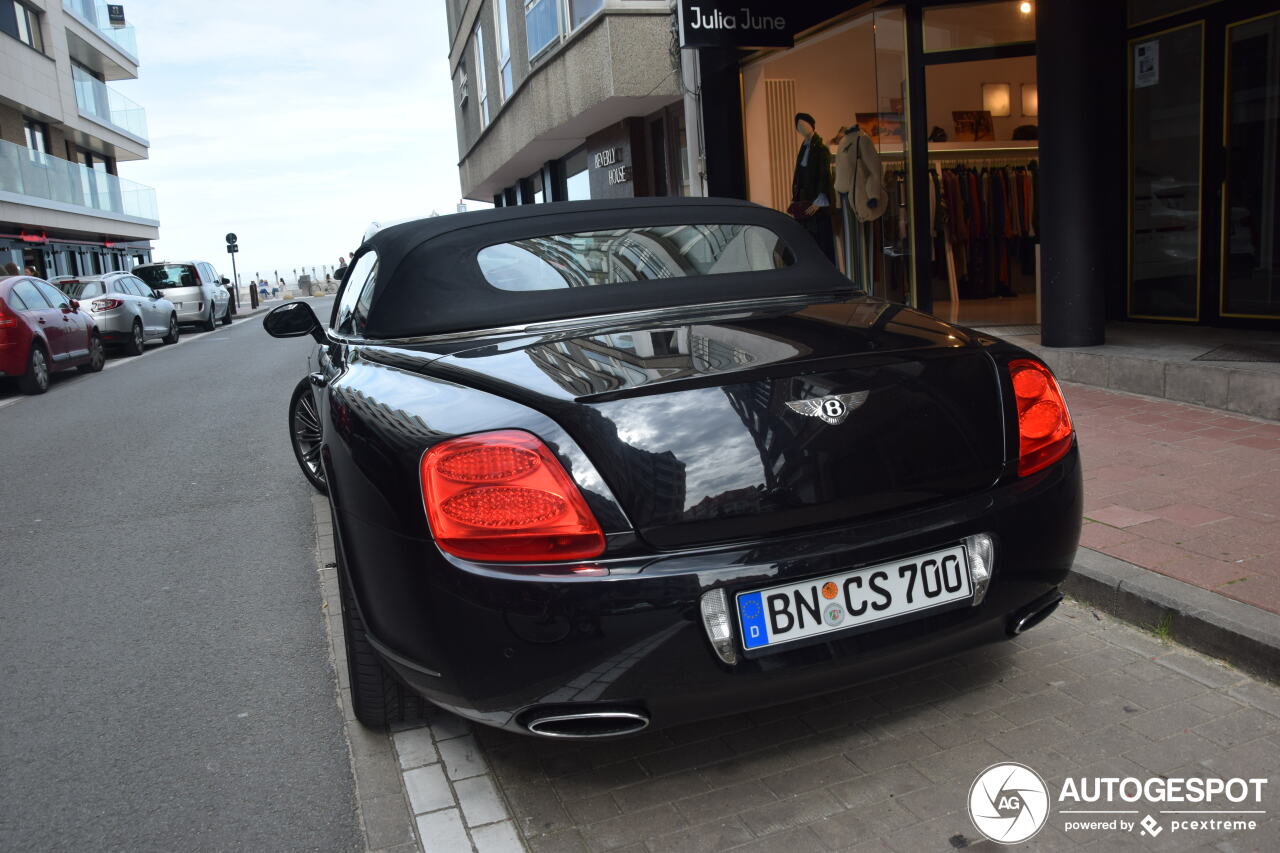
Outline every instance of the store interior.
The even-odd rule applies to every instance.
[[[931,200],[928,212],[932,244],[914,248],[929,253],[930,280],[916,285],[932,289],[934,314],[971,326],[1033,324],[1038,322],[1036,213],[1038,96],[1034,55],[956,61],[956,48],[978,48],[1034,36],[1034,15],[1021,12],[1022,3],[976,3],[925,12],[925,49],[949,50],[946,64],[925,64],[925,81]],[[802,111],[816,117],[816,131],[829,146],[840,128],[855,125],[870,135],[882,160],[889,205],[868,228],[867,263],[856,264],[857,247],[843,245],[838,214],[833,217],[839,266],[877,296],[911,304],[911,197],[904,160],[907,135],[904,32],[901,9],[889,8],[843,22],[797,42],[794,48],[769,52],[743,66],[742,83],[749,197],[753,201],[785,211],[790,203],[791,179],[802,138],[794,128],[794,115]],[[869,284],[857,271],[870,267]]]

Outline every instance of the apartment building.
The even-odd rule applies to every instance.
[[[463,197],[506,205],[577,199],[689,194],[688,148],[678,52],[673,37],[671,0],[446,0]]]
[[[117,176],[120,162],[147,158],[149,146],[145,112],[114,84],[138,77],[138,53],[134,29],[124,20],[124,7],[85,0],[0,0],[0,183],[0,267],[7,263],[34,268],[40,276],[83,275],[131,267],[150,258],[150,242],[158,237],[159,224],[154,190]]]

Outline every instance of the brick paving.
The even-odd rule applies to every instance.
[[[489,766],[527,847],[536,853],[679,853],[683,851],[946,851],[969,846],[998,849],[975,832],[965,807],[974,776],[993,763],[1012,759],[1034,768],[1056,793],[1065,776],[1271,776],[1280,764],[1280,691],[1217,662],[1068,601],[1053,617],[1020,638],[920,670],[811,700],[609,742],[557,743],[476,727]],[[1137,832],[1063,830],[1067,816],[1055,814],[1025,849],[1280,850],[1280,795],[1274,782],[1264,796],[1259,827],[1251,832],[1166,833],[1160,838],[1140,837]]]
[[[1148,398],[1065,382],[1063,386],[1079,435],[1085,469],[1085,521],[1081,544],[1137,565],[1275,613],[1280,613],[1280,424],[1186,404]]]

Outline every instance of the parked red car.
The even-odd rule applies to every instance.
[[[101,337],[92,316],[79,310],[78,303],[47,282],[33,277],[15,276],[0,278],[0,377],[17,379],[22,392],[32,394],[42,393],[49,387],[51,372],[75,367],[85,373],[103,370],[105,358]]]

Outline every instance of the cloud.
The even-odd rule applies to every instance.
[[[120,176],[156,188],[161,225],[155,258],[197,258],[212,261],[224,275],[231,275],[223,234],[236,231],[242,249],[236,260],[241,277],[329,265],[353,250],[370,222],[453,212],[459,199],[458,160],[444,3],[415,0],[370,0],[361,4],[289,0],[267,3],[228,0],[213,5],[137,0],[126,7],[139,39],[140,79],[110,84],[147,110],[151,148],[149,160],[119,163]]]

